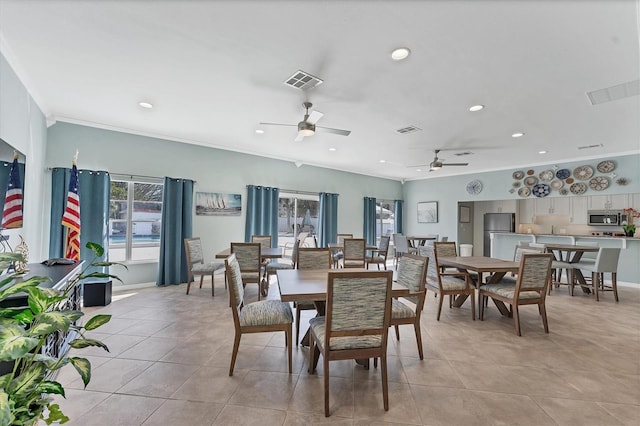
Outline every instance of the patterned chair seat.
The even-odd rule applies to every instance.
[[[203,272],[205,273],[211,271],[216,271],[224,268],[224,263],[222,262],[211,262],[209,263],[204,263],[194,264],[191,269],[193,273],[199,273]]]
[[[392,318],[413,318],[416,314],[414,310],[410,307],[399,300],[394,298],[392,301]]]
[[[255,326],[281,324],[293,323],[293,315],[289,304],[276,300],[265,300],[251,303],[245,306],[240,312],[239,318],[241,326]]]
[[[292,265],[290,263],[272,262],[266,265],[266,267],[267,272],[268,272],[280,270],[286,270],[293,269]]]
[[[444,290],[464,290],[466,287],[466,283],[464,280],[452,277],[441,276],[441,280],[442,286]]]
[[[258,282],[260,278],[260,273],[256,272],[247,272],[245,273],[241,273],[241,277],[243,281],[256,282]]]
[[[354,266],[360,266],[364,267],[364,260],[345,260],[344,259],[343,264],[345,267]]]
[[[506,283],[499,283],[495,284],[484,285],[480,288],[485,291],[490,292],[508,298],[513,298],[515,293],[515,285],[510,284]],[[540,297],[540,293],[536,291],[520,291],[520,299],[535,299]]]
[[[386,261],[386,257],[384,256],[378,255],[374,255],[376,256],[372,256],[368,261],[371,263],[382,263]]]
[[[375,348],[381,346],[381,336],[377,336],[337,337],[332,338],[330,345],[332,350],[360,349],[367,348]],[[321,351],[324,349],[325,335],[325,317],[316,317],[310,320],[309,325],[317,337],[316,344],[320,347]]]

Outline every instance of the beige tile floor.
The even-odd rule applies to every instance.
[[[185,285],[145,289],[115,294],[113,303],[104,308],[87,308],[87,314],[106,313],[114,315],[110,323],[91,334],[107,343],[111,352],[92,349],[77,352],[89,358],[93,366],[93,378],[85,391],[75,371],[66,366],[57,378],[67,387],[67,399],[59,401],[64,412],[71,418],[69,425],[95,426],[104,425],[298,425],[331,423],[349,425],[390,424],[465,425],[640,425],[640,289],[620,288],[620,303],[614,303],[612,294],[606,294],[599,303],[584,295],[568,296],[566,287],[554,291],[547,301],[550,334],[545,334],[535,306],[522,308],[523,337],[515,336],[512,320],[500,316],[492,305],[486,312],[485,321],[471,321],[468,302],[460,309],[444,309],[441,321],[436,322],[436,298],[428,294],[422,322],[425,360],[419,360],[411,326],[402,326],[400,342],[390,335],[389,354],[390,411],[383,411],[379,369],[365,370],[350,361],[332,363],[330,372],[331,418],[323,416],[323,388],[321,363],[315,375],[307,374],[307,348],[294,348],[293,374],[287,374],[284,334],[266,333],[243,336],[234,376],[227,376],[234,330],[223,279],[216,279],[216,296],[212,299],[209,284],[185,294]],[[257,300],[256,286],[248,286],[247,301]],[[277,298],[277,285],[272,283],[269,298]],[[304,329],[313,312],[303,311]]]

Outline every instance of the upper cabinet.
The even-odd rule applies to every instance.
[[[628,208],[631,204],[629,198],[630,198],[628,194],[617,194],[615,195],[595,195],[589,196],[589,204],[588,209],[595,210],[620,210],[624,208]]]
[[[518,200],[496,200],[487,202],[487,206],[488,212],[495,213],[516,213],[517,209],[517,205]]]
[[[571,206],[570,198],[566,197],[555,197],[553,198],[548,197],[544,198],[534,199],[535,207],[535,215],[559,215],[570,216],[571,212],[570,206]]]
[[[582,197],[571,197],[571,206],[570,223],[578,225],[580,224],[585,225],[588,223],[588,213],[589,197],[586,196]]]

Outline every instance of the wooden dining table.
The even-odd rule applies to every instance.
[[[428,241],[433,241],[437,240],[437,236],[408,236],[406,237],[408,242],[411,247],[416,248],[423,245]]]
[[[452,267],[464,271],[475,271],[478,275],[477,288],[484,284],[483,274],[488,273],[492,274],[490,279],[486,284],[492,284],[497,283],[503,278],[506,273],[511,272],[515,273],[519,271],[520,262],[511,261],[495,258],[480,256],[472,256],[466,257],[457,256],[455,257],[446,257],[438,258],[438,262],[439,266]],[[502,315],[509,316],[509,311],[502,302],[494,300],[494,302],[500,311]],[[460,295],[455,298],[454,305],[459,307],[466,301],[467,295]],[[480,306],[481,301],[478,297],[478,305]]]
[[[278,270],[277,275],[281,300],[285,302],[305,302],[313,301],[316,306],[319,316],[324,315],[324,311],[327,294],[327,289],[328,275],[330,271],[336,272],[334,269],[312,270],[305,270],[293,269],[291,270]],[[395,282],[392,283],[392,297],[405,297],[411,294],[409,288]],[[309,331],[307,331],[301,340],[301,345],[305,346],[309,346]],[[357,363],[368,368],[368,360],[357,360]],[[364,272],[369,270],[361,268],[355,268],[348,271],[357,271]],[[313,361],[317,363],[319,350],[316,354]],[[371,270],[369,272],[379,272]]]
[[[563,244],[559,244],[545,243],[545,251],[553,254],[554,260],[571,263],[575,263],[579,262],[583,254],[587,252],[599,252],[599,246],[586,246]],[[581,271],[578,267],[573,270],[573,276],[575,282],[576,280],[585,294],[590,294],[591,292]]]
[[[277,247],[275,248],[261,248],[261,255],[262,259],[266,259],[283,258],[283,247]],[[224,259],[228,257],[231,253],[230,247],[223,250],[215,254],[215,259]]]

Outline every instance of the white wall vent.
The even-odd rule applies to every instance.
[[[397,129],[396,132],[402,134],[408,134],[417,132],[423,130],[414,125],[410,125],[403,128]]]
[[[590,102],[595,105],[640,95],[640,79],[628,82],[602,89],[596,90],[591,92],[587,92]]]

